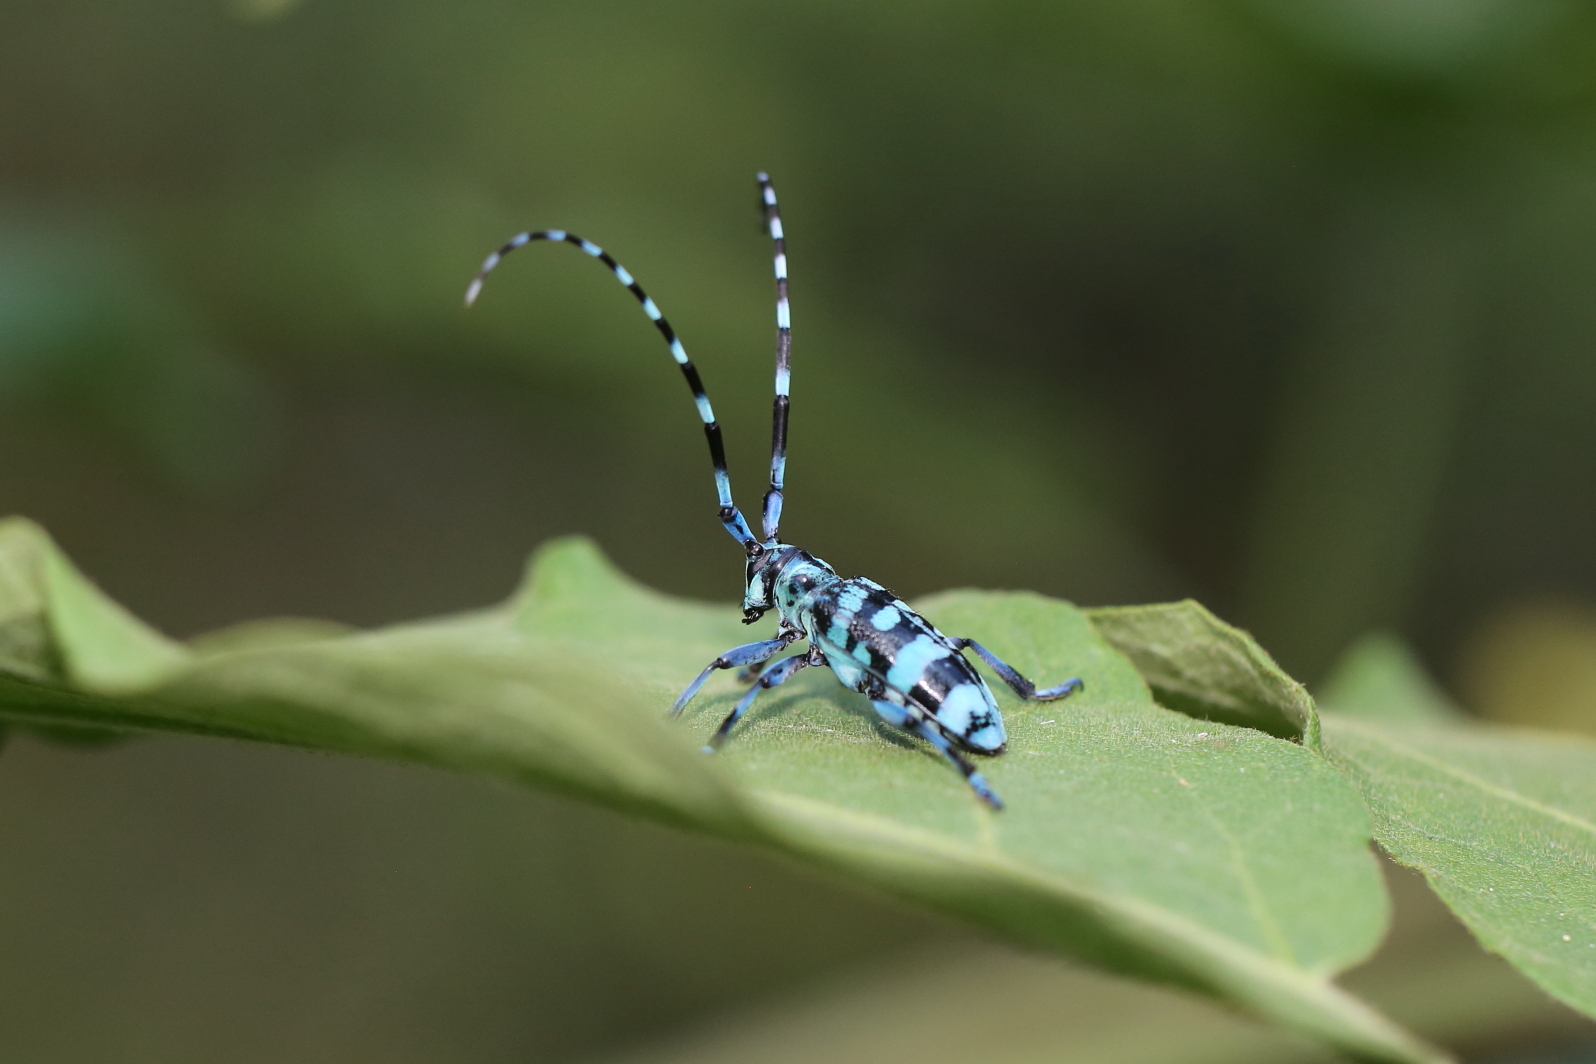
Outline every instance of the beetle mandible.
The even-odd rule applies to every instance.
[[[600,247],[566,230],[523,232],[489,255],[465,294],[467,307],[476,301],[485,278],[508,253],[536,240],[570,243],[605,264],[633,295],[664,338],[692,392],[711,451],[721,523],[746,552],[744,623],[751,624],[773,609],[779,617],[776,637],[735,647],[710,662],[677,699],[670,712],[675,717],[716,670],[741,669],[753,685],[713,734],[707,751],[721,744],[760,693],[786,682],[806,666],[827,665],[844,686],[867,697],[884,721],[927,741],[962,774],[978,797],[996,810],[1004,803],[964,753],[1001,755],[1007,740],[1002,718],[990,689],[962,651],[973,650],[1021,698],[1044,701],[1062,698],[1082,688],[1079,677],[1042,690],[975,640],[946,636],[881,585],[863,577],[843,578],[827,563],[780,539],[789,409],[791,331],[785,237],[775,192],[767,173],[757,176],[765,225],[774,245],[777,335],[770,485],[763,499],[763,539],[756,537],[733,501],[721,432],[698,372],[670,324],[629,272]],[[777,659],[777,655],[807,639],[805,652]]]

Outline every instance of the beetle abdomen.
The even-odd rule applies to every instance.
[[[950,734],[975,751],[1000,753],[1007,741],[1001,718],[989,688],[966,659],[942,633],[877,583],[854,577],[816,596],[808,612],[810,641],[818,644],[844,685],[862,691],[872,679],[883,688],[889,700],[911,702],[936,718]]]

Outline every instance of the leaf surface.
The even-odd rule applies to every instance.
[[[1375,634],[1359,640],[1337,666],[1327,687],[1323,751],[1359,786],[1374,817],[1375,837],[1398,861],[1423,871],[1430,885],[1486,947],[1502,955],[1549,993],[1588,1015],[1596,1016],[1596,744],[1581,735],[1470,723],[1427,675],[1411,651],[1394,636]]]
[[[1549,993],[1587,1015],[1596,1016],[1596,744],[1578,736],[1475,724],[1413,724],[1326,712],[1324,716],[1324,753],[1358,785],[1373,815],[1375,838],[1397,861],[1422,871],[1435,891],[1487,948],[1502,955]]]
[[[190,731],[390,757],[503,775],[779,852],[828,869],[840,878],[954,915],[1013,939],[1131,975],[1197,990],[1371,1060],[1428,1061],[1436,1054],[1333,985],[1329,976],[1369,955],[1384,931],[1387,900],[1367,846],[1367,816],[1352,787],[1311,751],[1252,729],[1200,721],[1156,705],[1133,665],[1100,638],[1085,614],[1066,604],[1027,594],[945,593],[922,605],[944,631],[979,638],[1043,684],[1081,674],[1087,691],[1062,703],[1020,704],[1000,688],[1011,752],[982,765],[1010,808],[993,815],[934,753],[879,724],[862,698],[842,690],[827,670],[811,669],[761,700],[720,756],[697,750],[740,690],[732,676],[717,677],[681,722],[662,718],[675,693],[716,653],[762,634],[741,625],[737,609],[672,600],[627,580],[584,541],[561,541],[538,554],[527,586],[502,608],[360,634],[300,623],[239,628],[188,647],[163,639],[93,589],[32,524],[0,523],[0,635],[13,650],[0,681],[0,712],[17,722]]]

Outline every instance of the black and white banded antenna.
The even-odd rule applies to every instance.
[[[777,199],[768,173],[760,172],[757,176],[761,194],[761,204],[766,226],[773,243],[776,299],[775,394],[773,410],[770,485],[763,501],[763,532],[767,543],[777,542],[784,497],[784,487],[789,411],[791,329],[785,237]]]
[[[665,340],[691,391],[703,425],[711,455],[719,506],[718,518],[749,555],[761,553],[761,546],[733,501],[722,434],[698,372],[673,329],[660,310],[627,270],[599,246],[567,231],[552,229],[518,234],[496,251],[488,255],[475,279],[471,282],[465,295],[465,306],[470,307],[480,294],[485,278],[509,253],[534,241],[564,242],[573,245],[605,264],[636,299]]]

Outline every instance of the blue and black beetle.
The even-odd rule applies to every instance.
[[[733,501],[720,429],[697,371],[668,321],[627,270],[598,246],[562,229],[521,233],[488,257],[464,297],[468,306],[476,300],[486,276],[511,251],[537,240],[570,243],[603,262],[636,298],[665,339],[692,392],[711,450],[721,522],[747,553],[744,620],[751,625],[773,608],[779,616],[777,637],[733,648],[712,661],[677,699],[670,712],[677,715],[715,670],[743,669],[753,685],[715,732],[708,750],[721,743],[761,692],[784,683],[805,666],[828,665],[843,685],[866,696],[884,720],[931,743],[961,773],[983,802],[1000,809],[1002,801],[961,751],[990,755],[1002,754],[1007,742],[1003,721],[991,691],[962,652],[973,649],[1021,698],[1043,701],[1066,697],[1083,686],[1078,677],[1042,690],[973,639],[947,637],[881,585],[861,577],[843,579],[827,563],[779,539],[789,405],[791,333],[785,239],[775,193],[767,174],[759,173],[761,205],[773,244],[777,299],[776,367],[770,485],[763,502],[763,539],[756,538]],[[802,639],[809,641],[806,652],[769,662]]]

